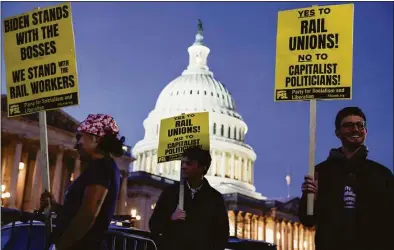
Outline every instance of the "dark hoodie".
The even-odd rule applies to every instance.
[[[186,215],[185,221],[171,221],[170,219],[178,204],[179,196],[179,184],[173,185],[163,192],[160,196],[149,223],[150,229],[158,246],[158,250],[224,250],[227,244],[229,233],[229,225],[227,212],[224,201],[221,194],[209,185],[208,181],[204,178],[203,184],[200,190],[195,195],[192,199],[190,188],[185,184],[184,208]]]
[[[315,244],[317,250],[339,250],[343,249],[350,250],[383,250],[394,249],[394,177],[390,170],[377,162],[367,159],[368,150],[363,145],[351,159],[347,159],[339,149],[332,149],[327,160],[319,164],[315,167],[318,183],[318,192],[314,207],[314,216],[306,216],[307,195],[302,195],[299,211],[299,218],[305,226],[316,226]]]

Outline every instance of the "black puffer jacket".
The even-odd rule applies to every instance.
[[[352,159],[347,159],[338,148],[331,150],[330,155],[327,160],[321,163],[314,168],[317,173],[318,185],[318,192],[314,207],[314,216],[306,216],[306,207],[307,199],[305,194],[302,198],[299,209],[299,217],[302,223],[307,226],[316,226],[315,244],[317,250],[340,250],[345,249],[345,245],[350,237],[352,232],[348,229],[344,229],[348,220],[348,215],[345,215],[344,202],[344,188],[349,180],[349,176],[353,176],[353,180],[356,196],[356,203],[354,212],[355,224],[354,235],[355,239],[345,250],[394,250],[394,179],[393,175],[389,169],[374,161],[367,159],[367,149],[363,146]]]
[[[222,195],[216,190],[209,185],[208,181],[204,177],[203,186],[195,195],[194,199],[191,198],[191,192],[185,184],[184,208],[186,215],[185,221],[171,221],[170,219],[178,204],[179,196],[179,184],[173,185],[163,192],[160,196],[149,223],[150,228],[155,241],[158,245],[159,250],[224,250],[227,244],[229,235],[229,224],[227,212]]]

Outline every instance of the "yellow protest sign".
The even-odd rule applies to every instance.
[[[290,101],[320,99],[352,99],[352,68],[353,46],[353,4],[344,4],[342,5],[319,6],[315,7],[282,11],[278,13],[277,43],[276,52],[275,101]]]
[[[191,113],[164,119],[161,119],[158,151],[158,163],[171,161],[180,160],[184,150],[188,148],[197,146],[208,151],[210,149],[209,126],[209,112],[201,112],[199,113]]]
[[[76,60],[71,8],[70,3],[58,4],[60,5],[35,10],[12,17],[3,20],[4,43],[4,53],[6,69],[6,76],[8,115],[10,117],[34,113],[39,111],[55,109],[68,106],[78,105],[79,101]]]

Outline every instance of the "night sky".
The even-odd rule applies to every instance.
[[[82,120],[90,113],[107,113],[113,115],[127,139],[127,145],[133,145],[143,138],[144,132],[142,123],[152,109],[161,90],[187,67],[188,61],[187,48],[193,43],[197,28],[197,19],[201,18],[204,24],[204,42],[211,49],[208,64],[216,79],[224,83],[234,98],[237,110],[248,124],[249,130],[245,140],[258,153],[255,165],[255,184],[257,191],[270,198],[287,196],[285,174],[292,169],[292,195],[300,195],[300,186],[308,167],[309,103],[302,102],[274,103],[273,98],[274,88],[277,16],[277,11],[307,7],[315,4],[327,6],[330,2],[254,2],[246,3],[218,2],[164,3],[92,2],[74,2],[72,6],[81,101],[80,106],[64,109],[78,120]],[[327,158],[329,149],[340,145],[334,134],[334,121],[337,111],[346,106],[360,106],[367,114],[368,132],[367,144],[371,158],[393,169],[393,2],[356,2],[355,6],[354,35],[353,101],[319,101],[317,108],[317,139],[316,160],[319,162]],[[43,7],[58,4],[53,2],[2,2],[1,7],[2,18],[29,11],[38,6]],[[4,57],[2,53],[2,93],[6,93]]]

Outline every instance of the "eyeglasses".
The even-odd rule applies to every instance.
[[[366,126],[365,122],[348,122],[344,123],[340,126],[347,129],[354,128],[355,126],[359,129],[361,130],[366,128]]]

